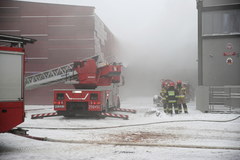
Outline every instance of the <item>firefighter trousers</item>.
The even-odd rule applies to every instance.
[[[183,107],[184,113],[188,113],[188,111],[186,103],[182,103],[184,104],[178,104],[178,107],[179,113],[182,113],[182,105]]]
[[[178,108],[177,103],[168,103],[168,108],[167,113],[172,114],[173,114],[173,107],[176,115],[177,113],[178,115]]]
[[[168,113],[168,105],[165,101],[165,103],[163,103],[164,113]]]

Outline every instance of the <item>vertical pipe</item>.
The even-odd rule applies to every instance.
[[[203,63],[202,56],[203,58],[202,47],[202,12],[203,4],[202,0],[197,0],[198,17],[198,85],[203,85]]]

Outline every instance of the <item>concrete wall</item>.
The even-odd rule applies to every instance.
[[[198,86],[196,95],[197,107],[200,111],[207,112],[209,109],[209,104],[211,103],[209,100],[210,94],[208,90],[210,86],[218,86],[224,88],[224,86],[231,85],[240,86],[240,19],[240,0],[197,0],[198,18]]]
[[[230,0],[197,0],[198,14],[198,75],[199,85],[213,86],[220,85],[240,85],[240,25],[240,1]]]
[[[209,86],[236,85],[240,85],[240,57],[238,53],[240,53],[240,38],[218,38],[210,39],[212,38],[203,39],[203,85]],[[232,56],[224,56],[224,53],[236,53],[236,55]],[[226,62],[228,58],[231,58],[233,63],[229,64]],[[227,48],[230,43],[232,45],[232,49]]]

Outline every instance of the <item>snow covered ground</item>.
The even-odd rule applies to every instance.
[[[31,119],[31,115],[37,113],[43,113],[52,111],[52,106],[26,106],[26,115],[25,122],[18,127],[28,128],[30,135],[40,137],[47,137],[48,141],[39,141],[18,136],[7,133],[0,134],[0,159],[3,160],[45,160],[53,159],[62,160],[104,160],[108,159],[121,160],[153,160],[157,159],[166,160],[172,159],[185,160],[203,160],[240,160],[240,119],[227,122],[222,122],[239,116],[239,114],[208,114],[197,111],[194,103],[188,104],[189,114],[182,114],[170,116],[165,114],[161,111],[161,115],[157,117],[155,113],[149,114],[145,113],[152,110],[153,106],[151,97],[138,97],[124,100],[121,105],[122,108],[137,109],[137,114],[127,113],[120,113],[129,115],[129,120],[116,119],[112,118],[99,119],[89,118],[76,118],[50,117],[42,119]]]

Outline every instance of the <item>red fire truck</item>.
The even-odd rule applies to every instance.
[[[82,116],[95,115],[101,112],[107,112],[111,108],[116,107],[120,107],[120,102],[118,92],[118,84],[120,81],[121,65],[117,64],[106,65],[102,67],[97,68],[96,60],[92,59],[82,61],[74,62],[73,69],[77,74],[76,80],[72,80],[68,81],[69,84],[73,84],[76,89],[72,90],[54,90],[54,108],[56,112],[60,115],[69,116],[81,115]]]
[[[27,43],[32,43],[36,41],[36,40],[28,38],[18,36],[14,36],[2,34],[0,34],[0,133],[6,132],[10,130],[18,125],[24,121],[25,114],[24,111],[24,54],[24,50],[23,46]]]
[[[118,92],[121,76],[121,69],[122,65],[117,63],[107,64],[99,63],[98,56],[94,56],[80,61],[76,61],[72,63],[68,64],[34,75],[26,77],[25,81],[26,85],[25,88],[28,89],[32,89],[32,88],[55,83],[59,82],[63,82],[67,84],[73,85],[75,89],[58,89],[54,90],[54,110],[57,112],[53,114],[39,115],[33,115],[32,118],[36,118],[40,116],[45,117],[47,116],[62,115],[66,117],[73,116],[95,116],[102,115],[112,109],[120,108],[119,90]],[[123,117],[117,117],[120,118],[125,118]],[[132,112],[131,110],[128,112]]]

